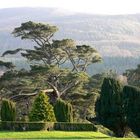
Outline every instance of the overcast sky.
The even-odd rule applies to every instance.
[[[18,7],[54,7],[66,9],[73,11],[80,12],[88,13],[101,14],[127,14],[140,13],[140,0],[0,0],[0,8]]]

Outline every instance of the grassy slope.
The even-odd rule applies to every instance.
[[[112,140],[120,140],[116,138],[112,138],[105,135],[101,133],[97,132],[73,132],[57,131],[49,131],[51,132],[45,131],[38,131],[22,132],[9,132],[1,131],[0,134],[0,139],[3,138],[3,139],[6,138],[13,138],[17,139],[22,138],[39,139],[43,138],[44,139],[100,139],[105,140],[103,139]],[[134,139],[130,138],[130,140],[136,140],[134,137]],[[128,140],[128,138],[125,139]]]

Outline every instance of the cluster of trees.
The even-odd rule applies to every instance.
[[[34,101],[33,106],[31,107],[28,115],[30,121],[47,121],[70,122],[82,120],[88,120],[94,116],[94,105],[96,116],[93,120],[107,127],[115,132],[117,136],[125,136],[129,127],[130,128],[139,135],[139,109],[140,89],[132,86],[123,86],[121,81],[116,80],[117,74],[111,71],[110,72],[102,75],[98,75],[91,77],[88,74],[86,70],[92,64],[102,60],[98,52],[90,46],[84,45],[76,45],[75,41],[71,39],[53,40],[52,38],[58,29],[57,27],[46,24],[30,22],[22,23],[20,27],[14,29],[13,33],[15,37],[19,37],[22,39],[27,39],[33,41],[33,49],[19,48],[15,50],[9,50],[2,54],[3,57],[10,54],[15,54],[20,52],[21,56],[25,58],[30,65],[30,70],[16,70],[12,64],[8,62],[0,62],[0,66],[6,67],[6,71],[0,79],[0,89],[1,97],[6,97],[21,103],[19,99],[24,99],[25,104],[28,101],[27,98],[31,100],[33,96],[37,96]],[[15,120],[14,106],[13,103],[2,101],[1,117],[6,116],[5,112],[10,109],[12,113],[13,119],[3,120],[1,121],[11,121]],[[54,93],[47,96],[39,91],[46,89],[52,89]],[[106,76],[110,77],[112,78],[103,78]]]
[[[127,71],[123,74],[128,77],[128,82],[131,86],[132,85],[140,87],[140,79],[139,81],[140,77],[140,65],[138,65],[136,69],[132,69],[126,70]]]
[[[134,132],[139,136],[140,136],[139,129],[140,131],[139,125],[140,115],[139,117],[140,109],[140,89],[136,87],[125,85],[124,87],[118,80],[111,78],[105,78],[102,85],[101,89],[101,93],[96,103],[96,118],[93,119],[93,120],[102,124],[110,129],[114,131],[117,136],[122,137],[128,134],[128,133],[130,129]]]
[[[22,39],[27,39],[32,41],[34,45],[32,49],[19,48],[15,50],[8,50],[1,55],[4,57],[7,55],[13,55],[17,53],[20,53],[22,57],[26,59],[30,66],[30,71],[24,70],[17,70],[14,68],[8,69],[0,79],[1,83],[0,87],[1,97],[12,98],[16,96],[15,100],[18,101],[20,96],[24,99],[24,95],[31,97],[36,95],[42,90],[46,89],[50,89],[50,88],[54,90],[54,95],[51,100],[53,105],[56,103],[57,99],[62,98],[60,99],[66,100],[74,104],[74,109],[75,115],[74,113],[75,118],[79,118],[79,116],[82,116],[82,119],[85,119],[87,114],[91,114],[93,112],[93,108],[91,104],[90,104],[94,99],[95,94],[88,91],[89,87],[87,86],[90,78],[86,71],[88,66],[93,63],[100,62],[102,59],[99,53],[93,47],[85,45],[76,45],[75,41],[71,39],[54,40],[53,37],[58,29],[56,26],[52,26],[48,24],[36,23],[31,21],[24,23],[22,23],[20,27],[14,29],[12,34],[16,37],[20,37]],[[87,111],[81,107],[80,102],[85,106],[85,108],[89,107],[90,109]]]
[[[28,117],[29,117],[29,121],[34,122],[42,121],[47,122],[73,122],[73,109],[71,104],[66,102],[61,99],[57,100],[56,105],[55,103],[54,107],[50,104],[49,99],[49,98],[44,92],[40,92],[34,101],[34,102]],[[8,121],[16,121],[18,119],[16,115],[16,103],[7,99],[3,99],[2,101],[1,108],[1,120],[3,124],[7,122]],[[26,121],[28,120],[23,120]]]
[[[71,104],[64,101],[65,100],[59,99],[57,100],[54,106],[54,108],[49,102],[49,98],[45,93],[41,92],[36,98],[33,105],[32,109],[29,115],[29,120],[32,121],[38,121],[57,122],[55,121],[60,122],[73,122],[73,109]]]

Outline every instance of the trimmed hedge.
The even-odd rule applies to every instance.
[[[54,129],[56,130],[71,131],[97,131],[97,128],[91,123],[71,123],[59,122],[54,124]]]
[[[6,125],[6,126],[3,130],[19,131],[30,131],[45,130],[49,130],[47,131],[52,130],[73,131],[97,131],[97,128],[91,123],[69,123],[61,122],[57,123],[51,122],[44,122],[46,123],[42,122],[12,122],[8,121],[3,123],[7,124]]]
[[[46,123],[42,122],[20,122],[16,121],[18,122],[6,121],[4,122],[6,127],[2,128],[4,130],[20,131],[26,131],[33,130],[31,131],[46,130],[50,130],[54,128],[54,123],[52,122],[44,122]],[[2,121],[1,123],[3,123]]]

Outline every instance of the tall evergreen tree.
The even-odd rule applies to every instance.
[[[139,136],[140,136],[140,88],[132,86],[125,86],[123,90],[124,94],[124,104],[126,116],[127,122],[129,126],[132,130],[133,131]]]
[[[97,102],[96,109],[97,120],[105,126],[111,129],[115,132],[117,136],[122,136],[124,135],[125,125],[124,115],[123,106],[122,91],[122,87],[120,83],[116,80],[112,78],[105,78],[102,85],[101,89],[101,93],[100,97]]]

